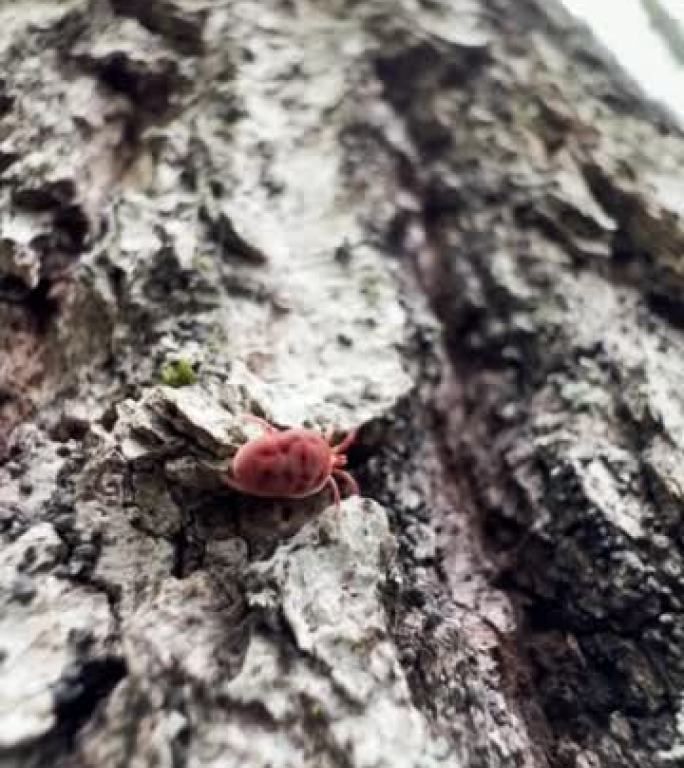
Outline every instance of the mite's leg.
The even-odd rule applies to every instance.
[[[351,495],[360,495],[360,492],[358,484],[354,478],[347,472],[336,468],[333,472],[335,476],[343,481],[350,487],[352,492]]]
[[[223,483],[232,489],[244,494],[250,493],[244,489],[241,485],[226,472],[221,477]]]
[[[336,454],[344,453],[354,441],[357,435],[357,430],[351,430],[338,446],[331,447],[332,452]]]
[[[243,415],[243,418],[248,421],[250,421],[261,426],[266,432],[270,434],[277,433],[278,429],[272,425],[267,421],[250,413],[248,413]]]
[[[329,485],[332,491],[335,505],[338,510],[340,507],[341,501],[339,489],[332,475],[327,479],[326,485]]]

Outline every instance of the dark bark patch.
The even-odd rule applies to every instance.
[[[90,660],[83,663],[75,663],[65,670],[64,674],[53,690],[55,712],[57,719],[57,730],[70,744],[78,731],[92,716],[98,704],[109,695],[114,688],[127,674],[126,662],[120,657],[106,657],[108,658]]]

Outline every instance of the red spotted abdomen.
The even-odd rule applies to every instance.
[[[235,479],[244,490],[254,495],[269,497],[303,497],[313,494],[323,486],[330,474],[330,448],[323,438],[306,431],[293,429],[282,433],[265,435],[246,444],[238,451],[233,461],[233,472]]]

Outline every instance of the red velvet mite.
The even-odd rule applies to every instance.
[[[359,492],[358,484],[349,473],[341,469],[347,462],[345,452],[355,439],[356,432],[352,431],[336,446],[331,446],[332,431],[325,437],[314,431],[302,428],[294,428],[280,431],[264,420],[248,414],[249,419],[259,424],[264,430],[264,435],[248,442],[239,449],[232,461],[232,474],[225,473],[224,480],[227,485],[245,494],[269,498],[305,498],[315,494],[327,485],[331,488],[336,506],[340,506],[340,492],[335,478],[344,481],[356,496]]]

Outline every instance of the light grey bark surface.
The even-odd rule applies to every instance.
[[[682,135],[666,114],[645,100],[559,8],[547,0],[257,1],[0,2],[0,762],[4,767],[209,767],[478,768],[651,768],[684,764],[682,524],[684,485]],[[257,412],[277,425],[360,430],[349,460],[363,492],[334,509],[325,494],[305,501],[266,501],[232,492],[221,480],[222,467],[258,430],[240,417]]]

